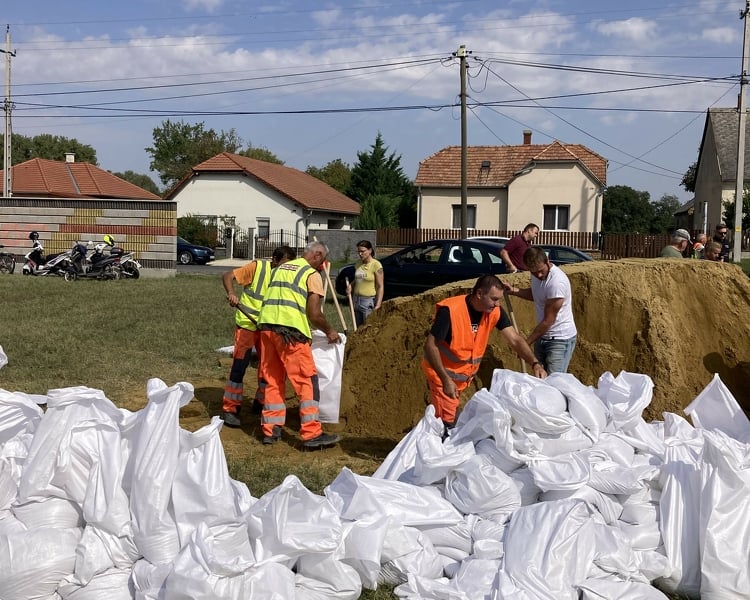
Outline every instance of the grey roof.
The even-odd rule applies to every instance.
[[[736,108],[708,108],[707,125],[709,120],[714,136],[714,140],[717,151],[722,181],[736,181],[739,119],[739,114]],[[750,180],[750,118],[746,118],[745,127],[745,148],[744,177],[746,181]],[[708,126],[704,130],[704,136],[708,130]],[[703,147],[703,143],[701,143],[701,152]]]

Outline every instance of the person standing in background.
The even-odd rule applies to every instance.
[[[384,274],[382,264],[374,256],[374,250],[370,241],[362,240],[356,244],[359,259],[355,266],[355,278],[353,288],[351,283],[347,279],[347,294],[353,293],[355,320],[357,327],[361,326],[372,311],[379,309],[383,301],[384,289]]]
[[[251,359],[253,347],[259,357],[260,355],[257,321],[264,296],[271,277],[271,271],[280,264],[296,258],[296,251],[288,246],[282,246],[274,249],[271,260],[261,259],[251,261],[240,267],[224,274],[222,280],[227,300],[232,307],[237,307],[235,314],[235,329],[232,366],[225,386],[222,405],[222,418],[228,427],[241,427],[240,411],[244,390],[243,380]],[[260,414],[262,408],[257,397],[261,394],[259,385],[253,404],[253,412]],[[234,281],[243,286],[242,294],[238,297],[235,292]]]
[[[697,259],[704,259],[704,252],[707,241],[707,237],[705,233],[697,234],[693,248],[692,258]]]
[[[506,265],[509,273],[514,273],[518,271],[529,271],[524,261],[524,253],[531,245],[538,235],[539,231],[539,227],[533,223],[529,223],[525,227],[522,233],[514,237],[508,241],[500,252],[500,257]]]
[[[721,250],[719,256],[719,261],[724,262],[729,262],[730,246],[728,238],[728,227],[723,223],[719,223],[716,227],[713,240],[721,245]]]

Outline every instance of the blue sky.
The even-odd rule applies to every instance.
[[[108,2],[84,0],[66,2],[4,0],[0,15],[9,26],[16,55],[12,60],[13,129],[23,135],[51,133],[75,138],[96,148],[101,168],[148,173],[152,131],[166,118],[202,123],[217,130],[234,128],[246,143],[267,148],[292,167],[322,166],[338,157],[353,165],[358,151],[368,150],[379,131],[389,149],[399,155],[407,177],[415,178],[419,161],[444,147],[460,143],[459,66],[452,54],[463,44],[468,50],[468,141],[470,145],[521,144],[523,129],[533,130],[533,143],[582,143],[609,160],[608,185],[624,184],[650,193],[653,200],[672,193],[684,202],[691,197],[678,185],[685,170],[697,157],[707,108],[736,106],[741,65],[744,2],[720,0],[544,1],[451,0],[343,0],[339,2],[202,0]]]

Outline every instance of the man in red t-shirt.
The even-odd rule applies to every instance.
[[[506,265],[509,273],[514,273],[518,271],[529,271],[523,258],[525,252],[536,238],[539,232],[539,226],[533,223],[527,224],[522,233],[514,237],[506,243],[500,254],[503,261]]]

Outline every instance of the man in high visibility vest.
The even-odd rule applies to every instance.
[[[311,349],[311,325],[325,333],[329,343],[339,343],[341,339],[337,331],[329,324],[322,311],[323,283],[319,271],[328,256],[328,247],[321,242],[315,241],[307,245],[302,257],[287,262],[274,269],[264,300],[258,321],[260,340],[259,388],[263,407],[261,421],[264,444],[272,444],[280,439],[286,415],[285,386],[288,377],[299,399],[300,433],[304,447],[311,448],[332,445],[339,441],[339,436],[323,433],[319,415],[319,393],[317,372]]]
[[[241,427],[240,412],[244,389],[243,380],[252,356],[252,348],[260,357],[259,337],[257,321],[264,296],[270,280],[272,269],[283,263],[296,258],[296,251],[288,246],[280,246],[274,250],[271,260],[264,259],[254,260],[238,268],[224,274],[222,280],[228,302],[231,306],[236,307],[235,320],[236,325],[234,338],[233,361],[223,394],[222,418],[228,427]],[[257,391],[253,404],[253,412],[260,413],[261,409]],[[234,285],[235,281],[244,287],[241,296],[236,295]]]
[[[461,392],[468,387],[479,368],[492,330],[498,329],[511,348],[522,359],[531,365],[535,376],[541,378],[546,377],[546,372],[523,337],[514,329],[508,315],[501,309],[499,304],[503,297],[503,285],[495,275],[484,275],[477,280],[470,294],[447,298],[437,303],[435,316],[424,346],[424,357],[421,364],[427,380],[436,417],[442,419],[447,431],[455,425]]]

